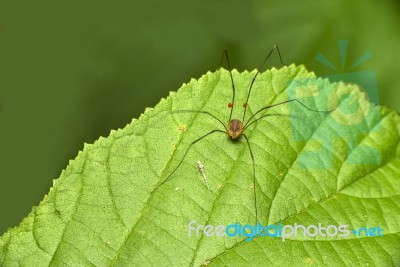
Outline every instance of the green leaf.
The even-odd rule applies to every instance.
[[[216,132],[195,143],[184,158],[185,153],[192,142],[214,129],[224,130],[223,126],[214,118],[206,114],[173,112],[177,110],[201,110],[210,112],[224,122],[228,121],[230,109],[226,106],[231,100],[231,86],[229,72],[221,70],[190,82],[125,127],[85,147],[55,181],[48,195],[18,226],[5,233],[0,240],[0,262],[2,266],[196,266],[206,264],[241,266],[280,265],[400,265],[400,116],[387,108],[371,105],[356,85],[331,84],[326,80],[318,79],[301,66],[292,66],[278,70],[274,69],[260,74],[255,81],[248,105],[247,119],[263,106],[278,103],[297,96],[308,108],[332,112],[313,112],[294,101],[258,114],[285,114],[289,116],[268,116],[258,121],[245,130],[254,155],[257,202],[254,206],[252,159],[244,137],[232,142],[225,133]],[[380,227],[384,236],[327,236],[305,237],[301,234],[285,238],[257,236],[247,243],[246,236],[206,236],[202,231],[198,237],[195,230],[188,237],[188,223],[195,219],[195,226],[202,225],[256,224],[256,209],[261,224],[304,225],[348,225],[350,230],[362,227]],[[255,71],[240,73],[233,71],[236,90],[233,118],[241,119],[247,92]],[[198,160],[204,165],[204,172],[199,171]]]

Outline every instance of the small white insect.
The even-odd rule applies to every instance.
[[[203,164],[199,161],[197,161],[198,166],[199,170],[200,171],[205,182],[207,186],[209,193],[210,194],[211,194],[209,186],[207,179],[207,177],[205,173],[205,168]]]

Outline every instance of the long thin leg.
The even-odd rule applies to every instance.
[[[277,50],[279,57],[280,61],[282,65],[287,65],[283,63],[279,48],[276,44],[275,44],[266,57],[258,69],[251,82],[247,96],[244,108],[243,118],[242,120],[244,122],[247,109],[247,103],[248,103],[251,91],[256,78],[260,72],[260,71],[264,66],[275,49]]]
[[[169,179],[180,166],[187,155],[192,146],[204,138],[216,132],[221,132],[226,134],[227,133],[218,129],[215,130],[212,130],[212,131],[202,136],[191,143],[185,153],[181,160],[178,164],[173,170],[162,182],[157,185],[153,191],[153,192],[155,191],[162,185],[169,180]]]
[[[230,63],[228,54],[227,49],[224,49],[223,52],[220,65],[222,68],[223,59],[225,55],[227,62],[230,75],[231,82],[232,86],[232,103],[229,119],[228,123],[230,121],[232,117],[235,100],[235,88],[233,80],[233,76],[232,76]]]
[[[317,112],[325,113],[329,113],[333,111],[333,110],[328,111],[326,110],[315,110],[308,107],[297,99],[291,99],[275,104],[266,106],[260,109],[252,115],[249,119],[245,124],[244,129],[249,124],[250,120],[256,116],[259,113],[264,110],[278,106],[284,104],[289,103],[295,101],[310,111]]]
[[[256,188],[256,179],[255,166],[255,162],[253,153],[251,148],[250,143],[247,136],[244,134],[242,134],[245,138],[249,149],[252,161],[253,171],[253,185],[254,201],[255,211],[256,221],[256,225],[258,222],[258,218],[257,205]]]
[[[243,128],[243,131],[254,123],[266,117],[273,116],[278,116],[294,118],[301,119],[300,117],[294,115],[284,114],[268,114],[264,115],[254,120]]]
[[[201,113],[206,114],[212,117],[218,121],[218,122],[222,124],[222,125],[226,131],[227,133],[228,129],[227,130],[226,125],[218,118],[214,115],[207,111],[197,110],[175,110],[171,112],[174,113]]]

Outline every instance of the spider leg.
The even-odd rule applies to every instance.
[[[268,54],[258,69],[251,82],[250,85],[246,100],[245,104],[246,103],[243,115],[243,117],[242,121],[244,122],[247,109],[247,103],[248,103],[251,91],[256,78],[260,72],[260,69],[262,69],[275,49],[277,50],[281,64],[283,65],[287,65],[283,63],[280,51],[278,46],[275,44],[269,52]]]
[[[190,150],[194,144],[195,144],[201,140],[212,134],[217,132],[221,132],[226,134],[227,133],[218,129],[215,129],[200,137],[191,143],[178,164],[173,170],[162,182],[158,184],[152,192],[156,191],[160,186],[167,182],[170,178],[180,166]]]
[[[249,149],[252,161],[253,173],[253,184],[254,202],[255,210],[256,224],[258,224],[258,218],[257,205],[256,188],[256,181],[255,166],[255,162],[253,153],[251,147],[250,143],[247,136],[246,135],[242,133],[242,134],[245,138]]]
[[[223,60],[224,56],[225,56],[228,66],[230,76],[232,87],[232,105],[230,113],[229,120],[227,121],[230,121],[232,117],[234,105],[235,99],[235,88],[233,80],[233,76],[232,75],[230,63],[228,53],[226,47],[223,51],[221,59],[220,68],[222,67]]]
[[[227,132],[228,130],[223,122],[218,118],[214,115],[207,111],[197,110],[175,110],[171,112],[174,113],[200,113],[208,115],[215,119],[221,124],[222,124],[222,125]]]
[[[264,115],[254,120],[245,127],[244,127],[243,131],[254,123],[266,117],[273,116],[279,116],[292,118],[301,119],[299,116],[286,114],[268,114]]]
[[[259,113],[264,110],[278,106],[284,104],[292,102],[294,102],[294,101],[298,103],[307,109],[307,110],[315,112],[328,113],[332,112],[334,110],[318,110],[312,109],[308,107],[300,101],[297,99],[288,99],[290,100],[282,101],[282,102],[271,105],[266,106],[260,109],[251,116],[246,123],[245,122],[244,128],[246,128],[251,120],[252,119]]]

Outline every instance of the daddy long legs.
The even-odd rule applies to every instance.
[[[245,132],[248,127],[260,120],[270,116],[288,116],[288,114],[262,114],[262,112],[275,107],[293,102],[298,104],[309,111],[314,112],[318,112],[329,113],[330,111],[312,109],[307,106],[296,98],[289,99],[275,104],[265,106],[259,109],[246,119],[246,113],[248,109],[248,104],[254,83],[261,70],[267,62],[270,57],[275,50],[277,51],[281,64],[284,65],[278,46],[274,45],[265,58],[253,77],[250,83],[245,102],[242,104],[243,112],[241,119],[236,118],[232,118],[233,114],[233,109],[236,107],[235,102],[235,95],[236,91],[232,73],[228,54],[226,49],[223,50],[221,61],[221,66],[224,59],[225,58],[228,65],[231,84],[232,94],[231,102],[227,105],[230,110],[228,122],[226,123],[215,115],[208,111],[202,110],[174,110],[173,113],[200,113],[208,116],[212,118],[222,126],[222,128],[212,130],[202,135],[190,143],[183,156],[177,165],[168,176],[161,181],[156,187],[153,192],[168,181],[183,162],[193,146],[214,133],[219,133],[226,134],[233,143],[243,137],[248,148],[252,163],[252,173],[253,183],[252,187],[254,196],[254,203],[256,223],[258,223],[258,219],[256,185],[256,166],[255,159],[251,144],[248,137]]]

